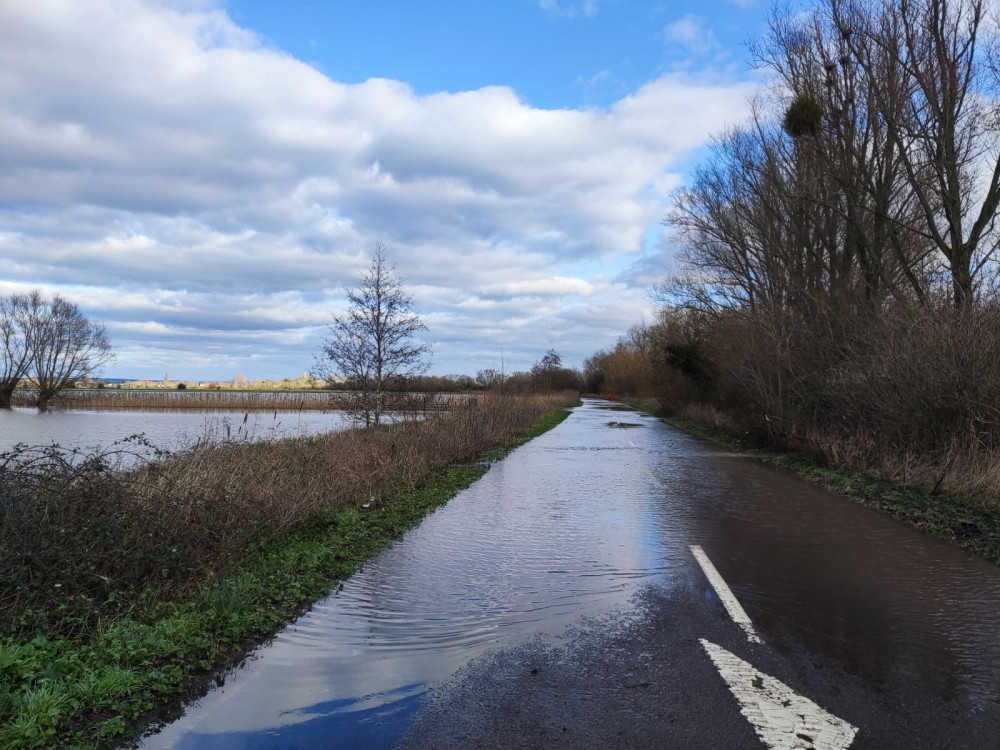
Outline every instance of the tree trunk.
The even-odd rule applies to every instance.
[[[953,301],[956,309],[961,310],[967,308],[973,301],[973,278],[971,268],[971,253],[966,252],[963,247],[962,258],[951,266],[952,285],[954,297]]]
[[[13,389],[9,390],[4,390],[0,391],[0,408],[10,408],[11,404]]]

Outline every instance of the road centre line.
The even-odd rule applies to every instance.
[[[732,620],[744,630],[750,643],[763,643],[755,631],[752,622],[715,567],[699,545],[691,545],[690,549],[692,553],[719,597]]]

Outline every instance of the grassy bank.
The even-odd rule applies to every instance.
[[[686,415],[668,415],[661,411],[653,400],[628,402],[631,406],[659,417],[668,423],[689,433],[744,452],[758,460],[793,472],[803,478],[884,512],[901,521],[1000,566],[1000,508],[993,499],[942,492],[933,484],[911,485],[832,465],[814,456],[800,453],[774,452],[773,447],[744,433],[733,430],[714,410],[690,409]]]
[[[102,456],[81,460],[45,452],[0,459],[4,572],[0,581],[0,617],[5,635],[0,645],[0,747],[106,746],[139,730],[152,716],[168,716],[181,700],[309,605],[422,517],[487,471],[476,461],[493,460],[565,418],[568,396],[484,398],[424,422],[270,443],[206,447],[125,473],[112,471]]]

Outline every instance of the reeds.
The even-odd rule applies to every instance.
[[[160,391],[136,390],[65,390],[53,401],[52,405],[65,408],[130,409],[196,409],[200,410],[223,409],[246,410],[323,410],[340,408],[344,394],[333,392],[281,392],[164,390]],[[34,404],[34,394],[29,388],[15,391],[13,405],[30,406]]]
[[[354,393],[337,391],[294,392],[290,391],[237,391],[143,390],[89,389],[63,391],[49,405],[65,408],[148,410],[168,409],[270,411],[333,410],[351,410]],[[475,398],[477,394],[392,393],[391,409],[408,412],[419,411],[436,411],[458,401]],[[16,406],[34,406],[35,394],[31,389],[20,389],[14,392],[12,404]]]

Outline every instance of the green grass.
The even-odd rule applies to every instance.
[[[1000,513],[995,506],[978,502],[975,498],[931,492],[931,488],[905,485],[881,478],[828,465],[816,457],[799,453],[778,453],[747,435],[682,417],[665,415],[643,403],[629,403],[635,408],[654,415],[685,432],[746,453],[749,457],[791,472],[804,479],[879,510],[911,526],[1000,566]]]
[[[0,748],[70,747],[89,748],[109,746],[122,738],[135,737],[154,715],[167,715],[211,675],[233,663],[355,572],[365,561],[488,471],[487,463],[460,466],[437,465],[413,482],[381,488],[370,508],[350,507],[318,512],[297,523],[281,539],[263,546],[223,576],[178,603],[141,608],[157,616],[119,617],[85,637],[50,639],[40,635],[22,643],[0,638]],[[545,415],[510,444],[484,453],[478,461],[499,461],[514,448],[556,426],[570,414],[566,408]]]

